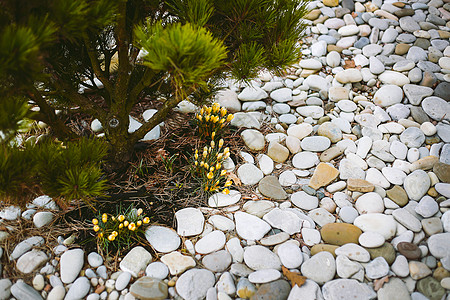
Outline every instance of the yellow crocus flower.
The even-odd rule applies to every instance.
[[[207,174],[207,178],[209,179],[212,179],[214,176],[212,172],[210,172]]]
[[[220,111],[220,113],[222,117],[226,115],[227,111],[228,110],[224,107],[222,107]]]
[[[92,221],[93,224],[96,225],[99,223],[98,219],[94,218]]]

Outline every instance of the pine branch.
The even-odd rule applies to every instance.
[[[144,73],[140,81],[133,88],[129,94],[128,100],[127,103],[127,109],[130,110],[134,105],[137,101],[137,99],[140,93],[147,87],[152,83],[152,80],[155,75],[155,72],[149,68],[147,68]]]
[[[83,35],[83,39],[86,46],[88,55],[94,72],[97,78],[103,83],[104,87],[109,93],[113,93],[113,86],[109,80],[106,76],[105,72],[101,70],[100,63],[96,56],[96,50],[92,46],[91,42],[88,37],[87,33],[86,33],[84,34]]]
[[[34,86],[28,94],[29,96],[40,108],[41,113],[38,115],[43,118],[41,119],[50,126],[58,137],[62,139],[75,139],[76,135],[56,114],[54,108],[49,105],[40,92]]]
[[[85,97],[81,95],[68,84],[66,82],[55,76],[53,76],[55,86],[60,90],[64,91],[64,96],[70,99],[71,101],[79,106],[81,110],[99,119],[102,123],[106,124],[107,116],[107,112],[101,107],[94,102]]]

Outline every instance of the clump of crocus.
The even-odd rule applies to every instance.
[[[129,247],[132,242],[140,239],[140,234],[144,233],[144,229],[150,222],[150,218],[144,215],[142,208],[137,209],[131,207],[125,211],[119,212],[116,216],[105,213],[99,214],[97,218],[92,219],[93,228],[92,228],[96,235],[98,244],[104,251],[108,252],[110,246],[113,242],[116,247],[119,250],[125,247]]]
[[[231,186],[232,182],[226,180],[227,176],[227,172],[223,167],[223,161],[230,156],[229,147],[223,148],[224,139],[220,139],[217,143],[211,141],[209,146],[205,146],[202,150],[196,149],[195,150],[193,158],[193,164],[192,173],[200,182],[204,191],[207,192],[217,192],[221,190],[225,194],[229,193],[228,187]]]
[[[200,112],[196,114],[195,118],[198,128],[199,137],[208,139],[213,141],[221,136],[222,130],[234,117],[234,115],[229,113],[225,107],[221,107],[219,103],[213,103],[212,106],[203,106],[200,110]]]

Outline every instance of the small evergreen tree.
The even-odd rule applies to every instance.
[[[195,103],[200,103],[208,96],[215,81],[225,75],[247,80],[255,76],[263,68],[276,71],[298,60],[299,49],[295,46],[305,29],[301,18],[307,13],[304,0],[166,0],[2,0],[0,4],[0,120],[3,139],[15,132],[19,120],[25,117],[44,122],[50,126],[52,134],[62,142],[79,138],[66,122],[75,109],[100,120],[104,129],[110,167],[114,169],[123,167],[130,158],[135,144],[150,130],[161,122],[180,101],[188,98]],[[145,97],[158,98],[164,101],[158,112],[135,132],[128,133],[129,115],[133,108]],[[28,101],[38,106],[39,111],[29,115]],[[91,93],[80,93],[80,87],[91,89]],[[54,110],[63,110],[60,115]]]

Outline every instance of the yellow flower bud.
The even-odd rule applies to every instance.
[[[143,210],[144,209],[140,208],[137,210],[137,216],[140,216],[142,214]]]
[[[117,219],[113,216],[111,217],[112,221],[115,221]]]
[[[220,169],[221,168],[221,164],[219,163],[217,163],[215,167],[216,169]]]
[[[199,116],[197,117],[199,121],[202,121],[202,116],[201,115],[197,115]]]
[[[210,179],[212,179],[214,175],[212,174],[214,173],[210,172],[207,174],[207,178]]]
[[[215,146],[215,142],[213,141],[212,140],[210,144],[213,149]]]
[[[222,139],[220,139],[218,145],[220,149],[223,145],[224,144],[224,140]]]
[[[206,110],[208,114],[210,114],[212,110],[212,107],[206,107]]]
[[[212,121],[213,123],[217,123],[219,121],[219,117],[217,116],[213,117],[212,116]]]
[[[222,107],[220,111],[220,113],[222,117],[226,115],[227,111],[228,110],[224,107]]]
[[[223,153],[220,153],[217,155],[217,159],[220,160],[222,159],[223,155]]]
[[[102,232],[97,235],[99,236],[97,237],[102,238],[104,234],[102,233],[104,232]]]
[[[204,161],[201,161],[200,163],[200,167],[202,167],[204,165]]]
[[[227,118],[227,122],[230,122],[234,117],[234,115],[233,114],[229,114]]]
[[[208,169],[209,168],[209,164],[207,163],[204,164],[205,169]]]
[[[222,124],[227,120],[223,118],[221,119],[220,119],[219,123]]]
[[[208,150],[208,147],[206,145],[203,149],[204,152]]]
[[[194,163],[196,167],[198,165],[198,161],[196,161]]]
[[[208,123],[210,119],[210,115],[206,115],[205,118],[205,119]]]
[[[108,238],[109,241],[114,241],[115,240],[115,236],[111,235],[109,235]]]
[[[213,110],[214,111],[216,112],[220,110],[220,104],[216,102],[212,104]]]
[[[119,224],[119,229],[122,229],[124,226],[124,224],[122,223]]]
[[[93,224],[96,225],[99,223],[98,219],[94,218],[92,221]]]
[[[194,158],[197,159],[199,158],[197,157],[199,157],[197,153],[195,153]]]
[[[116,231],[114,231],[110,234],[116,237],[118,234],[118,232]]]
[[[136,223],[138,227],[142,225],[142,221],[140,220],[138,221],[136,222],[138,223]]]
[[[129,223],[127,220],[123,223],[126,228],[129,224]]]
[[[204,111],[204,110],[203,106],[200,111],[200,114],[203,115]]]
[[[222,176],[226,175],[227,171],[226,173],[226,170],[222,170],[220,174]]]
[[[215,138],[216,132],[212,132],[211,137],[213,140]]]
[[[101,229],[100,228],[98,225],[95,225],[93,228],[94,231],[97,232]]]
[[[105,212],[102,216],[102,222],[105,223],[107,222],[107,218],[108,218],[106,213]]]
[[[123,215],[119,215],[118,220],[120,221],[118,222],[123,222],[125,218],[125,216]]]
[[[231,186],[232,185],[232,181],[226,181],[224,186],[227,187]]]
[[[230,155],[230,153],[228,152],[224,154],[224,159],[227,159]]]
[[[144,225],[145,224],[148,224],[150,220],[149,217],[145,217],[143,220]]]
[[[205,159],[208,153],[208,151],[204,151],[203,153],[203,157],[205,157]]]
[[[225,188],[222,192],[224,194],[228,195],[230,193],[229,189]]]
[[[210,167],[209,171],[212,172],[214,172],[215,168],[216,167]]]
[[[133,231],[137,228],[136,227],[135,223],[131,223],[128,225],[128,229],[131,231]]]

